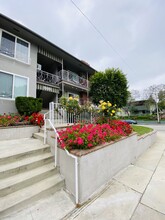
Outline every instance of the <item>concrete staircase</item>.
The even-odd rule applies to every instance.
[[[0,218],[7,215],[11,214],[14,210],[20,210],[25,207],[29,204],[50,194],[55,192],[60,189],[64,186],[64,180],[57,171],[54,167],[54,160],[53,156],[50,151],[50,147],[48,145],[44,145],[40,140],[32,138],[25,138],[21,139],[13,140],[8,140],[0,141]]]

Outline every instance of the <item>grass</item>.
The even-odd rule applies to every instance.
[[[151,128],[142,126],[132,125],[133,131],[136,132],[137,132],[138,136],[140,136],[151,132],[154,130]]]

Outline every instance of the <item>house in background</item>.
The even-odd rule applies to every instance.
[[[137,115],[152,114],[155,110],[156,112],[156,106],[154,102],[150,102],[147,100],[141,100],[137,101],[134,101],[130,102],[128,106],[127,107],[127,108],[129,111],[131,115]]]
[[[18,96],[27,96],[43,98],[43,108],[48,109],[49,102],[53,101],[57,103],[59,99],[59,97],[63,95],[67,97],[77,95],[79,96],[80,102],[82,104],[88,100],[89,85],[88,78],[97,71],[91,67],[85,62],[78,59],[27,28],[5,16],[0,13],[0,114],[17,112],[15,105],[15,98]]]

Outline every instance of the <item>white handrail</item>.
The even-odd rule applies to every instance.
[[[49,122],[55,133],[55,168],[57,165],[57,136],[59,139],[59,135],[56,129],[52,123],[50,119],[47,119]]]
[[[49,114],[49,112],[48,112],[44,114],[44,123],[45,121],[44,126],[44,144],[46,144],[46,129],[47,121],[48,121],[50,125],[53,129],[55,134],[55,142],[54,146],[55,150],[55,168],[57,165],[57,138],[58,138],[61,143],[61,141],[60,137],[56,129],[50,119],[46,119],[46,114]],[[78,204],[79,191],[78,190],[78,158],[75,156],[69,153],[70,152],[66,149],[64,149],[68,156],[72,157],[75,161],[75,190],[76,204]]]

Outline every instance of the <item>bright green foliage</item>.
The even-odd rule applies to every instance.
[[[92,97],[92,101],[96,104],[98,104],[100,100],[104,100],[105,102],[109,101],[114,104],[116,104],[118,108],[125,106],[127,102],[128,96],[128,83],[126,77],[122,72],[121,70],[112,68],[110,69],[106,69],[105,72],[98,72],[93,75],[90,79],[90,96]]]
[[[165,110],[165,100],[163,100],[159,102],[158,105],[160,110]]]
[[[71,97],[67,98],[62,96],[60,99],[60,102],[62,106],[63,107],[68,111],[66,112],[73,113],[78,113],[80,112],[80,108],[79,101],[78,97]]]

